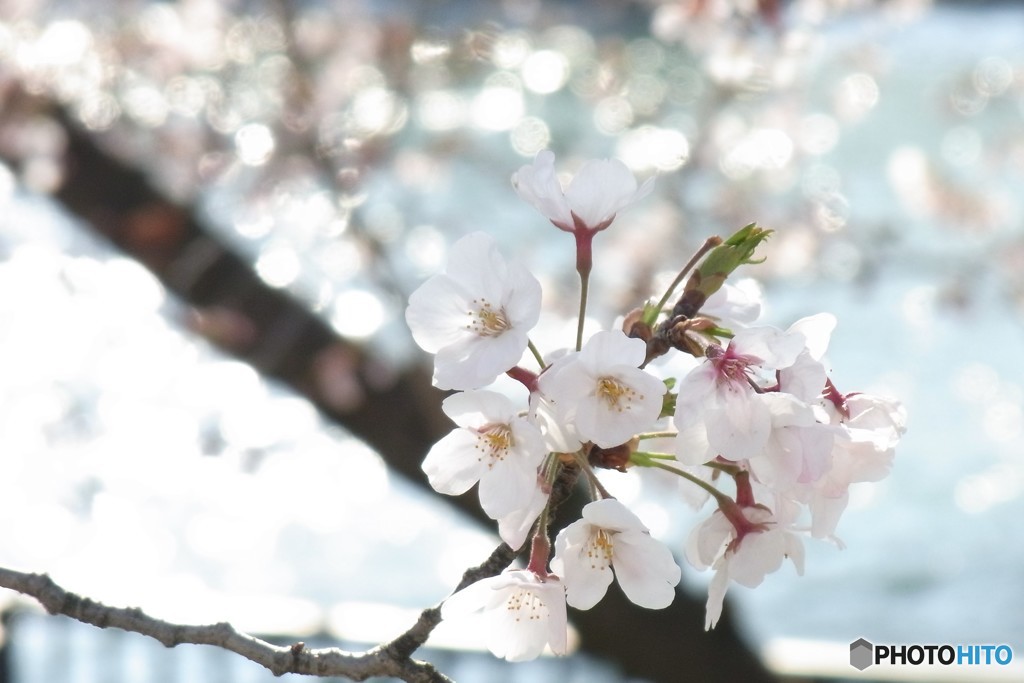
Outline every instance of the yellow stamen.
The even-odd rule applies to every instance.
[[[546,615],[546,606],[542,599],[535,592],[523,589],[520,589],[511,594],[506,603],[506,608],[509,612],[513,612],[515,621],[519,621],[523,618],[525,610],[525,618],[532,621],[538,620],[542,618]]]
[[[493,467],[495,463],[503,460],[514,445],[514,440],[510,427],[506,424],[494,424],[478,429],[478,439],[475,448],[481,452],[479,460],[487,459],[489,468]]]
[[[599,529],[591,538],[587,548],[587,556],[591,562],[591,567],[604,570],[611,566],[614,546],[611,537],[605,529]]]
[[[499,336],[511,327],[506,313],[503,308],[495,309],[490,302],[483,299],[475,299],[472,303],[476,306],[476,310],[466,311],[471,320],[466,324],[466,328],[474,332],[480,337],[490,337]]]
[[[632,401],[636,398],[643,399],[642,395],[638,396],[633,389],[623,384],[613,377],[601,377],[598,381],[596,393],[599,398],[603,399],[609,408],[621,412],[630,408]]]

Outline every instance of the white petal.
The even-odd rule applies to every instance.
[[[651,609],[660,609],[670,605],[675,596],[675,587],[680,580],[681,572],[670,551],[665,545],[645,533],[636,532],[620,533],[614,537],[614,550],[613,565],[616,577],[623,591],[630,600],[639,606]]]
[[[836,317],[829,313],[821,313],[816,315],[806,317],[799,320],[789,327],[789,331],[798,332],[805,337],[805,344],[812,358],[819,360],[823,357],[827,349],[831,335],[835,328],[837,323]]]
[[[456,283],[472,294],[472,298],[482,298],[487,300],[493,305],[499,304],[503,297],[507,275],[507,264],[498,249],[494,238],[481,231],[476,231],[461,238],[452,245],[449,251],[445,273]]]
[[[416,342],[421,348],[430,353],[435,353],[440,349],[466,338],[468,334],[464,327],[470,293],[446,275],[435,275],[427,280],[410,295],[405,315],[407,323]]]
[[[579,358],[590,371],[599,374],[606,368],[613,366],[627,366],[636,370],[644,361],[646,354],[646,344],[640,339],[628,337],[620,330],[608,330],[598,332],[589,338],[579,354]]]
[[[653,185],[645,184],[642,194],[638,191],[636,179],[626,165],[617,159],[609,160],[591,160],[584,164],[576,174],[565,193],[566,199],[572,212],[587,226],[593,228],[613,218],[615,214],[649,192]]]
[[[784,331],[771,327],[757,327],[738,331],[729,346],[738,354],[752,356],[761,360],[764,367],[774,369],[789,367],[806,347],[806,339],[801,333]]]
[[[528,503],[524,506],[499,519],[498,522],[499,536],[511,549],[518,549],[522,547],[534,523],[547,503],[548,495],[537,486],[533,490]]]
[[[554,652],[564,654],[566,650],[566,638],[567,622],[562,584],[557,579],[549,579],[543,582],[524,571],[512,571],[505,574],[524,577],[517,584],[506,589],[504,604],[491,611],[493,616],[488,637],[488,647],[495,655],[511,661],[527,661],[540,655],[546,645],[550,645]]]
[[[528,506],[537,487],[537,476],[536,465],[530,468],[529,463],[503,461],[481,474],[479,492],[481,506],[486,514],[492,519],[500,519]],[[516,453],[508,453],[506,460],[517,457]]]
[[[693,529],[689,535],[685,551],[686,560],[696,569],[703,570],[713,565],[721,550],[729,540],[735,537],[735,532],[733,526],[721,512],[717,510],[705,520]]]
[[[593,547],[597,531],[581,519],[563,531],[570,535],[579,536],[582,531],[583,538],[574,539],[575,543],[569,542],[560,534],[561,544],[556,542],[557,553],[556,558],[557,562],[553,561],[552,569],[561,575],[566,589],[566,599],[569,604],[578,609],[586,610],[594,606],[605,594],[613,579],[613,573],[609,563],[602,554],[603,549]]]
[[[477,448],[478,439],[476,434],[461,428],[454,430],[434,444],[423,461],[422,467],[431,485],[437,492],[448,495],[459,495],[466,492],[480,477],[486,469],[486,464],[480,460]]]
[[[779,383],[783,391],[794,395],[807,402],[815,401],[820,396],[825,387],[827,376],[825,368],[819,361],[815,360],[809,352],[805,350],[792,365],[779,371]]]
[[[728,585],[728,571],[724,567],[717,570],[709,585],[708,592],[708,598],[706,606],[706,614],[705,631],[714,628],[721,616],[724,599]]]
[[[508,265],[508,275],[504,285],[503,297],[501,301],[506,314],[513,327],[527,332],[535,326],[539,319],[542,297],[542,291],[540,283],[525,267],[520,264],[513,262]]]
[[[752,588],[761,584],[767,574],[778,570],[781,566],[785,553],[785,533],[779,530],[772,530],[747,534],[740,543],[736,552],[730,562],[729,575],[731,579],[742,585]]]
[[[706,413],[706,422],[709,442],[713,450],[727,459],[736,461],[748,459],[757,456],[766,445],[771,429],[771,416],[765,403],[751,390],[739,390],[731,385],[718,392],[719,405]]]
[[[490,424],[509,424],[517,413],[515,407],[508,397],[497,392],[482,390],[471,390],[453,394],[445,399],[442,403],[442,411],[460,427],[475,428],[480,428]]]
[[[517,364],[528,344],[526,331],[511,329],[498,336],[492,337],[472,337],[440,349],[435,356],[435,370],[433,380],[434,385],[442,389],[475,389],[491,383],[500,375]]]
[[[567,573],[566,577],[573,577],[572,580],[566,580],[566,601],[568,605],[580,610],[588,610],[597,604],[605,595],[613,579],[613,571],[609,568],[595,568],[580,563],[572,573]]]
[[[535,207],[543,215],[563,229],[572,231],[573,223],[569,207],[554,169],[554,154],[549,150],[543,150],[536,155],[532,164],[523,166],[512,176],[512,183],[518,195]]]
[[[582,518],[594,526],[619,532],[627,531],[645,532],[649,530],[636,515],[617,499],[609,498],[591,502],[582,509]]]
[[[446,599],[442,605],[441,612],[443,619],[452,619],[462,617],[483,609],[494,598],[496,589],[507,583],[507,579],[501,575],[480,580],[455,593]]]

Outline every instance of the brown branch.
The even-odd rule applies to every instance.
[[[238,654],[268,669],[276,676],[292,673],[320,676],[342,676],[355,681],[362,681],[375,676],[391,676],[410,683],[450,683],[450,679],[439,672],[429,663],[410,659],[408,654],[400,656],[390,647],[378,647],[362,653],[350,653],[337,648],[308,648],[301,641],[289,646],[278,646],[238,631],[229,623],[202,625],[184,625],[167,622],[148,615],[138,608],[122,608],[109,606],[65,590],[45,574],[24,573],[0,567],[0,586],[35,598],[50,614],[67,616],[81,622],[103,628],[112,627],[150,637],[170,648],[183,643],[212,645]],[[436,612],[440,622],[439,608],[430,608]],[[410,632],[420,626],[419,621]]]
[[[338,648],[307,648],[302,641],[288,646],[278,646],[237,630],[227,622],[205,625],[180,625],[157,619],[136,608],[113,607],[68,591],[52,580],[47,574],[27,573],[0,567],[0,586],[34,598],[52,615],[62,615],[101,628],[111,627],[153,638],[169,648],[182,644],[201,644],[215,646],[242,656],[268,669],[276,676],[292,673],[326,677],[342,676],[358,682],[377,676],[391,676],[410,683],[451,683],[450,679],[438,671],[430,663],[411,659],[412,654],[426,642],[434,628],[441,622],[440,605],[424,609],[413,626],[391,642],[360,653],[347,652]],[[502,542],[484,562],[465,571],[456,591],[482,579],[497,575],[514,561],[519,553]]]
[[[0,586],[35,598],[50,614],[67,616],[81,622],[103,628],[112,627],[150,637],[170,648],[183,643],[212,645],[240,655],[266,668],[276,675],[292,673],[320,676],[342,676],[358,682],[377,676],[392,676],[409,683],[450,683],[450,679],[439,672],[429,663],[411,659],[412,654],[422,646],[442,619],[440,604],[424,609],[413,626],[392,641],[361,653],[354,653],[335,648],[308,649],[302,641],[286,646],[278,646],[241,632],[226,622],[208,625],[184,625],[167,622],[148,615],[140,609],[113,607],[67,591],[45,574],[27,573],[0,567]],[[481,565],[466,570],[456,588],[456,592],[479,580],[500,574],[520,553],[502,542]],[[579,473],[577,468],[565,467],[553,486],[551,506],[556,508],[570,495]]]

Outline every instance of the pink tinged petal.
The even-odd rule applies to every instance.
[[[646,533],[633,531],[616,534],[613,539],[614,550],[612,564],[619,584],[626,596],[635,604],[650,609],[661,609],[670,605],[675,596],[675,587],[681,578],[681,571],[668,548]]]
[[[849,498],[848,491],[843,491],[841,495],[834,497],[818,495],[810,502],[811,520],[811,535],[816,538],[828,538],[834,534],[840,518],[847,506]]]
[[[797,481],[804,484],[818,481],[828,472],[832,464],[832,450],[834,443],[834,433],[825,426],[812,426],[797,430],[798,434],[802,466]]]
[[[813,358],[809,352],[804,351],[791,366],[783,369],[779,372],[779,384],[782,391],[794,395],[804,401],[810,402],[819,399],[824,389],[828,377],[824,365]]]
[[[766,445],[771,429],[771,416],[767,406],[754,391],[739,390],[731,385],[718,393],[720,401],[718,406],[708,411],[706,419],[709,442],[713,450],[727,459],[735,461],[748,459],[757,456]]]
[[[897,400],[864,394],[855,394],[847,397],[847,405],[851,416],[847,423],[850,428],[870,430],[877,432],[880,437],[884,434],[889,441],[889,445],[894,446],[906,429],[907,414],[904,406]]]
[[[678,417],[675,422],[678,432],[676,438],[676,457],[683,464],[694,466],[700,465],[714,458],[717,454],[713,450],[708,440],[707,428],[704,422],[698,418],[697,413],[683,412],[690,418],[681,422]]]
[[[777,529],[761,532],[748,534],[744,537],[730,562],[729,573],[730,578],[740,584],[752,588],[761,584],[768,573],[773,573],[781,567],[785,554],[785,533]]]
[[[688,465],[699,465],[717,456],[709,443],[705,412],[709,404],[714,401],[715,382],[713,378],[713,369],[710,364],[704,364],[686,375],[679,384],[674,423],[678,433],[675,439],[677,457],[679,461]]]
[[[708,598],[706,606],[706,613],[705,630],[709,630],[715,627],[721,616],[724,599],[728,586],[729,575],[726,568],[722,567],[717,570],[709,585],[708,592]]]
[[[448,495],[459,495],[466,492],[480,477],[487,468],[487,464],[481,460],[477,449],[478,439],[475,433],[461,428],[454,430],[437,442],[430,450],[422,463],[422,467],[431,485],[437,492]]]
[[[711,516],[694,528],[691,532],[686,545],[685,556],[688,562],[697,570],[703,570],[713,565],[722,548],[735,537],[734,527],[720,511],[716,510]]]

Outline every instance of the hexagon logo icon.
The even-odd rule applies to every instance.
[[[861,672],[873,664],[873,644],[863,638],[860,638],[850,644],[850,664]]]

